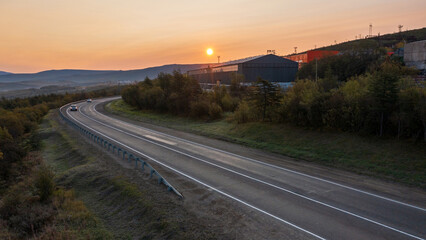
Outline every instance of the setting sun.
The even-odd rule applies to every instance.
[[[213,50],[210,48],[208,49],[207,50],[207,55],[212,55],[213,54]]]

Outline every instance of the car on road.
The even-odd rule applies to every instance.
[[[87,102],[90,103],[92,102],[92,99],[87,99]]]
[[[77,111],[78,109],[79,108],[75,105],[71,105],[70,107],[70,111]]]

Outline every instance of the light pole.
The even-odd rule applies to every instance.
[[[315,80],[317,83],[318,79],[317,68],[317,58],[315,58],[316,65],[315,72]]]

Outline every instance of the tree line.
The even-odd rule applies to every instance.
[[[277,86],[263,79],[259,79],[250,86],[240,85],[243,80],[241,75],[234,75],[231,86],[227,87],[215,87],[208,91],[202,91],[198,82],[178,72],[171,74],[161,74],[154,80],[149,79],[127,87],[122,92],[123,100],[130,105],[142,110],[171,113],[177,115],[210,120],[223,118],[225,111],[228,120],[238,124],[256,121],[265,121],[279,123],[286,123],[314,129],[323,128],[370,135],[387,136],[402,138],[426,139],[426,90],[424,82],[416,82],[411,76],[417,74],[416,70],[404,66],[401,60],[387,57],[380,53],[373,54],[352,54],[321,59],[317,61],[319,73],[317,81],[312,73],[312,64],[303,67],[299,73],[299,77],[292,86],[284,91]]]

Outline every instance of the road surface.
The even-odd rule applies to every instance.
[[[96,134],[129,150],[137,155],[143,154],[158,162],[165,168],[185,177],[190,181],[194,181],[233,200],[244,206],[260,212],[270,217],[281,224],[285,224],[303,233],[306,238],[319,239],[422,239],[426,238],[426,202],[422,201],[415,204],[402,200],[403,196],[393,197],[390,193],[373,191],[357,186],[330,178],[326,178],[302,171],[294,171],[281,164],[273,164],[263,161],[261,157],[255,159],[241,151],[235,153],[231,150],[224,150],[212,145],[198,143],[179,137],[170,135],[130,123],[111,116],[107,116],[96,110],[96,105],[112,99],[110,98],[94,100],[90,103],[84,102],[76,103],[79,108],[78,112],[69,112],[69,104],[60,109],[66,117]]]

